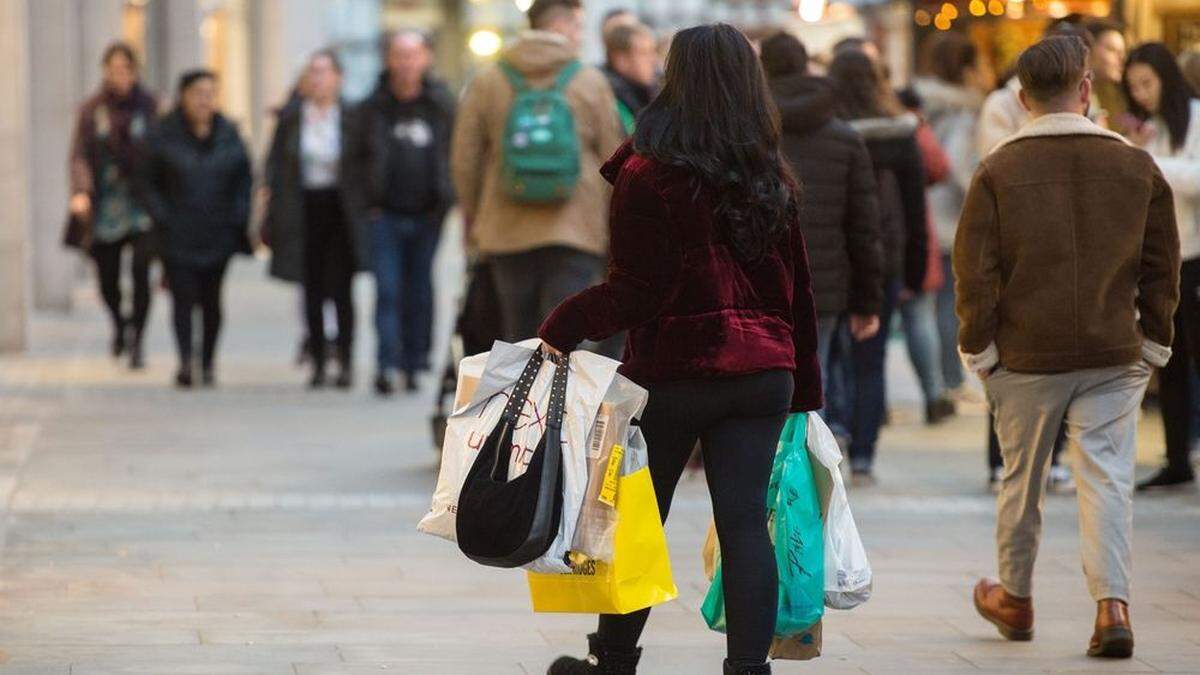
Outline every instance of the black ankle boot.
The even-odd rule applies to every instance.
[[[608,649],[600,641],[598,634],[592,634],[588,637],[589,654],[584,660],[564,656],[555,661],[548,670],[546,675],[636,675],[637,666],[642,652],[641,648],[623,652]]]
[[[126,321],[122,319],[117,321],[114,327],[114,332],[111,347],[111,353],[114,358],[119,358],[125,353],[127,346],[127,325]]]
[[[727,659],[724,663],[724,675],[771,675],[772,671],[770,663],[749,666],[743,665],[740,666],[731,664]]]

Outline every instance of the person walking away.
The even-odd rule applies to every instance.
[[[928,255],[924,168],[915,137],[919,122],[917,117],[905,111],[884,79],[878,66],[863,52],[847,50],[836,56],[830,68],[830,75],[836,86],[841,113],[864,138],[872,161],[880,192],[881,227],[885,254],[883,296],[879,332],[871,338],[853,343],[851,351],[854,387],[849,451],[853,483],[866,486],[876,482],[873,471],[876,447],[886,410],[885,364],[891,318],[903,288],[916,295],[921,292],[926,274]]]
[[[929,50],[929,73],[914,80],[913,88],[923,103],[922,113],[950,162],[949,178],[931,186],[927,193],[931,216],[941,253],[939,264],[948,283],[944,283],[936,298],[936,312],[940,342],[940,363],[945,386],[954,398],[968,403],[972,399],[957,353],[957,325],[952,277],[952,247],[965,193],[979,160],[976,141],[976,125],[987,88],[975,44],[963,34],[951,32],[935,35]]]
[[[833,344],[840,327],[846,325],[857,340],[869,339],[879,331],[879,316],[883,302],[883,251],[879,222],[878,197],[873,163],[861,136],[836,115],[837,100],[832,80],[808,75],[808,54],[803,44],[789,32],[779,32],[762,41],[761,60],[773,99],[780,113],[782,129],[781,149],[804,190],[800,226],[808,247],[814,299],[818,320],[818,351],[823,383],[828,391],[829,365]]]
[[[1150,153],[1173,191],[1176,219],[1178,225],[1182,260],[1180,303],[1174,319],[1175,329],[1171,360],[1161,372],[1159,392],[1166,443],[1166,466],[1137,486],[1139,490],[1180,487],[1195,484],[1195,473],[1190,461],[1191,423],[1194,407],[1191,381],[1200,366],[1200,202],[1200,103],[1170,51],[1162,43],[1147,43],[1133,50],[1126,65],[1124,81],[1129,97],[1131,111],[1140,124],[1129,134],[1133,142]]]
[[[113,325],[112,353],[115,358],[128,353],[130,367],[137,370],[144,366],[143,336],[151,302],[150,269],[154,254],[152,223],[135,182],[135,174],[146,155],[146,139],[157,117],[157,100],[140,85],[138,59],[129,44],[118,42],[108,46],[102,57],[103,79],[100,90],[81,105],[71,146],[69,162],[71,216],[89,224],[91,242],[89,252],[95,263],[101,293]],[[133,292],[132,315],[125,314],[122,292],[122,258],[126,250],[130,251]]]
[[[768,530],[765,497],[775,450],[788,412],[820,409],[821,387],[817,353],[817,322],[799,212],[800,193],[781,151],[778,118],[756,55],[748,40],[735,27],[719,24],[681,30],[671,46],[663,91],[641,115],[635,135],[605,166],[602,173],[614,186],[611,223],[612,253],[607,281],[571,297],[554,310],[539,332],[549,352],[568,353],[584,340],[600,340],[621,330],[630,330],[623,373],[650,389],[649,403],[640,423],[650,450],[650,470],[662,517],[668,517],[674,491],[697,439],[701,444],[721,549],[728,617],[726,675],[770,674],[766,658],[774,633],[778,587],[777,570]],[[650,610],[624,615],[602,615],[597,632],[589,637],[591,655],[585,660],[562,657],[549,668],[550,675],[633,674],[641,655],[638,643]]]
[[[998,580],[984,579],[974,589],[976,610],[1010,640],[1032,640],[1034,628],[1032,575],[1039,544],[1046,468],[1060,432],[1066,435],[1078,487],[1081,548],[1088,588],[1097,605],[1096,627],[1087,652],[1094,657],[1131,657],[1134,643],[1129,617],[1132,511],[1138,412],[1153,366],[1163,367],[1171,355],[1174,310],[1179,298],[1179,242],[1170,188],[1151,156],[1084,117],[1092,94],[1086,43],[1076,36],[1050,37],[1026,50],[1018,59],[1021,99],[1033,116],[1030,123],[984,159],[969,190],[955,245],[954,260],[964,365],[984,380],[1004,458],[1004,472],[997,508]]]
[[[484,69],[469,83],[463,98],[453,140],[452,169],[471,245],[491,261],[507,341],[517,341],[535,336],[540,323],[559,302],[595,282],[603,272],[608,252],[607,203],[610,192],[599,172],[600,164],[621,144],[622,134],[613,94],[602,71],[578,63],[583,17],[579,0],[536,0],[527,13],[533,29],[520,35],[493,66]],[[555,165],[550,174],[530,173],[530,165]],[[529,111],[543,102],[553,113],[535,116]]]
[[[920,295],[901,291],[899,307],[902,328],[910,361],[918,378],[925,399],[926,424],[931,426],[941,423],[957,414],[957,408],[953,400],[947,395],[941,360],[943,343],[938,332],[936,297],[946,283],[941,250],[932,220],[932,215],[927,209],[927,270]],[[915,138],[922,158],[927,188],[949,179],[949,160],[932,129],[920,116],[923,105],[918,95],[910,88],[897,93],[906,110],[917,115],[920,120]],[[956,359],[955,365],[961,368]]]
[[[1194,47],[1183,52],[1179,57],[1179,64],[1186,79],[1193,91],[1200,92],[1200,48]]]
[[[267,160],[266,179],[270,189],[267,222],[268,237],[272,250],[270,273],[276,278],[303,283],[308,348],[312,359],[311,387],[320,388],[326,384],[327,340],[325,325],[325,306],[332,302],[337,316],[337,359],[340,369],[334,385],[345,390],[353,385],[352,363],[355,323],[352,284],[357,265],[354,243],[358,237],[353,225],[363,214],[358,200],[359,164],[352,161],[354,114],[341,98],[342,68],[336,53],[322,50],[311,57],[306,67],[305,93],[299,104],[280,113]]]
[[[216,74],[206,70],[191,70],[181,76],[178,87],[178,102],[174,110],[162,119],[150,140],[150,160],[146,163],[148,203],[154,221],[163,231],[164,260],[173,302],[173,322],[180,364],[175,383],[182,388],[191,388],[194,380],[193,342],[193,312],[198,308],[202,316],[201,378],[205,387],[215,385],[215,356],[222,319],[222,283],[229,260],[236,253],[250,253],[248,233],[252,179],[248,152],[235,126],[216,110]]]
[[[447,86],[432,74],[433,48],[427,36],[417,31],[400,31],[387,40],[386,71],[381,74],[376,89],[363,104],[364,152],[371,157],[361,161],[370,167],[369,188],[370,232],[360,247],[364,261],[370,261],[375,276],[376,298],[375,317],[378,345],[375,390],[382,397],[395,391],[395,372],[403,373],[405,391],[418,390],[418,374],[429,370],[433,320],[433,292],[432,265],[446,216],[455,201],[450,175],[449,151],[455,116],[455,100]]]
[[[658,67],[657,45],[653,32],[642,23],[618,25],[604,34],[604,42],[607,56],[604,71],[615,96],[618,114],[626,135],[632,135],[637,115],[657,93]]]

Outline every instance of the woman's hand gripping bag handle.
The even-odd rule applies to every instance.
[[[872,571],[848,502],[847,494],[839,467],[842,455],[833,434],[817,414],[809,414],[807,438],[808,450],[812,459],[813,475],[820,499],[824,523],[825,545],[825,605],[834,609],[851,609],[866,602],[870,598],[872,590]]]

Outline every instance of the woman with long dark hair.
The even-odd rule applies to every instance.
[[[1193,407],[1191,379],[1200,361],[1200,263],[1200,152],[1200,103],[1171,52],[1162,43],[1146,43],[1131,51],[1125,68],[1124,87],[1130,102],[1130,111],[1141,124],[1129,134],[1134,143],[1147,150],[1155,159],[1174,194],[1176,215],[1181,247],[1181,301],[1175,315],[1175,335],[1171,360],[1160,374],[1160,394],[1166,441],[1167,466],[1137,486],[1141,490],[1194,484],[1195,474],[1189,459]]]
[[[747,39],[731,26],[719,24],[680,31],[671,47],[663,91],[639,116],[634,139],[622,146],[601,172],[614,186],[611,216],[611,259],[607,281],[566,300],[548,318],[539,332],[549,352],[569,352],[585,340],[600,340],[629,329],[623,373],[649,388],[651,397],[641,422],[649,448],[649,465],[663,519],[668,516],[675,487],[697,441],[701,442],[722,554],[728,625],[726,674],[770,673],[766,658],[775,629],[778,573],[767,528],[765,497],[775,450],[788,412],[820,409],[822,398],[817,353],[817,328],[806,252],[798,224],[799,190],[780,152],[780,123],[756,55]],[[635,672],[641,651],[637,645],[650,610],[630,614],[601,616],[588,659],[561,658],[548,671],[553,675]]]
[[[151,302],[150,271],[153,254],[150,231],[152,223],[135,185],[136,168],[145,159],[147,135],[157,116],[157,101],[140,85],[138,59],[129,44],[118,42],[109,46],[102,57],[103,79],[100,91],[83,104],[79,114],[70,155],[71,217],[90,225],[90,252],[95,263],[102,297],[110,314],[113,326],[112,353],[115,358],[128,352],[131,368],[138,369],[143,366],[143,333]],[[132,314],[124,314],[121,285],[123,252],[131,251],[131,272],[133,291]]]
[[[846,50],[836,55],[828,74],[835,83],[841,115],[863,136],[874,167],[880,191],[880,212],[885,254],[884,297],[878,333],[869,339],[853,343],[850,356],[854,389],[850,414],[850,460],[853,483],[869,485],[875,481],[873,470],[876,446],[886,407],[885,363],[891,318],[903,289],[914,295],[922,293],[928,262],[928,241],[924,167],[916,137],[919,120],[903,108],[876,62],[863,52]]]
[[[146,181],[152,215],[164,234],[164,262],[173,299],[173,322],[180,364],[175,383],[183,389],[193,386],[193,312],[198,308],[202,316],[201,382],[208,387],[215,383],[215,353],[222,320],[221,294],[224,276],[230,258],[237,252],[250,253],[247,231],[250,212],[251,172],[247,151],[235,126],[216,110],[216,76],[206,69],[184,72],[178,84],[178,104],[160,123],[152,139]]]

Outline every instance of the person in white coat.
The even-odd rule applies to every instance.
[[[1200,214],[1200,103],[1171,52],[1162,43],[1148,43],[1136,48],[1130,55],[1125,70],[1124,85],[1131,104],[1131,111],[1141,124],[1130,132],[1131,140],[1153,156],[1174,193],[1182,262],[1181,278],[1182,300],[1175,316],[1176,331],[1171,361],[1161,372],[1160,394],[1166,441],[1166,467],[1138,485],[1139,490],[1159,489],[1195,484],[1195,473],[1189,461],[1192,409],[1191,376],[1200,363],[1200,226],[1197,219]]]

